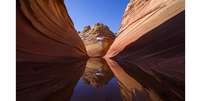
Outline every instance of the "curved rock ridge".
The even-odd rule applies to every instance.
[[[72,21],[68,14],[64,5],[64,1],[62,0],[17,0],[16,21],[16,34],[17,58],[17,62],[28,61],[39,61],[37,62],[53,60],[60,58],[82,58],[87,56],[86,51],[84,45],[75,29]]]
[[[85,45],[87,52],[90,57],[100,57],[104,56],[107,51],[112,43],[115,37],[114,33],[109,29],[109,27],[101,23],[96,23],[92,28],[89,26],[85,26],[82,32],[79,33],[79,34]]]
[[[183,79],[184,81],[185,75],[185,24],[185,12],[181,12],[181,13],[167,21],[137,40],[129,45],[122,51],[117,55],[113,58],[115,58],[117,62],[118,61],[124,62],[123,61],[135,64],[145,71],[149,72],[153,70],[169,76],[173,76],[179,80],[179,79]],[[177,75],[173,74],[177,73]]]
[[[150,99],[147,101],[160,101],[164,99],[168,101],[174,100],[179,101],[185,100],[185,9],[184,11],[185,1],[183,0],[130,0],[130,1],[125,11],[119,31],[116,38],[107,53],[104,57],[107,60],[108,64],[114,74],[120,82],[120,86],[121,92],[125,100],[130,100],[133,98],[133,94],[137,95],[145,92]],[[135,78],[135,80],[131,80],[130,76]],[[117,62],[112,61],[112,60],[108,62],[111,58]]]
[[[106,57],[113,57],[123,50],[124,50],[125,47],[138,39],[149,32],[168,20],[182,12],[185,8],[185,0],[130,0],[129,4],[128,4],[123,17],[122,20],[120,28],[117,34],[117,36],[114,42],[113,43],[105,56]]]
[[[157,80],[149,80],[152,81],[149,83],[147,82],[143,84],[143,85],[147,87],[150,86],[150,88],[155,89],[156,92],[160,95],[162,99],[167,99],[167,101],[171,101],[171,99],[173,99],[177,101],[180,101],[185,100],[185,11],[183,11],[178,14],[147,33],[135,41],[126,46],[124,50],[120,52],[115,56],[112,58],[120,64],[124,70],[126,70],[129,75],[133,75],[135,77],[141,82],[147,78],[149,78],[152,76]],[[150,83],[152,82],[159,83],[159,84],[150,85]],[[160,88],[164,88],[164,84],[166,88],[161,91],[160,92]],[[148,74],[146,78],[144,73]],[[155,101],[161,101],[159,100],[152,100]],[[160,98],[156,96],[155,98]],[[116,73],[119,74],[121,73]],[[161,84],[163,85],[158,85]]]

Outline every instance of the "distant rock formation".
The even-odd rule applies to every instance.
[[[87,52],[90,57],[100,57],[104,56],[107,51],[112,43],[115,37],[113,32],[109,29],[109,27],[101,23],[96,23],[92,28],[89,26],[85,26],[82,32],[79,33],[79,34],[85,45]]]
[[[64,0],[17,0],[16,21],[16,29],[17,29],[16,33],[17,61],[18,62],[25,62],[29,61],[34,62],[54,61],[56,59],[63,59],[68,58],[72,59],[77,58],[83,58],[87,56],[86,51],[84,45],[74,27],[70,17],[69,16],[64,5]]]

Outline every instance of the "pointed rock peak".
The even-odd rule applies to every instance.
[[[79,34],[81,38],[84,43],[87,50],[88,55],[92,57],[99,57],[104,56],[106,52],[112,43],[115,37],[114,33],[110,30],[108,26],[102,23],[98,23],[94,24],[92,28],[89,26],[85,26],[83,31],[80,33]]]
[[[98,30],[110,30],[108,26],[102,23],[96,23],[93,27],[93,29]]]
[[[92,29],[91,28],[88,24],[86,27],[85,25],[82,32],[84,33]]]

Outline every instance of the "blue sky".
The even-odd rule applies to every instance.
[[[120,25],[122,16],[129,0],[65,0],[65,4],[67,7],[68,12],[72,19],[75,27],[78,31],[82,31],[84,26],[89,25],[93,26],[95,23],[100,22],[106,24],[113,32],[117,32]]]

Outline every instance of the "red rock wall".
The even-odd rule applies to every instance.
[[[76,32],[70,17],[69,16],[65,8],[63,0],[17,0],[16,21],[16,36],[17,58],[17,62],[26,61],[47,61],[56,59],[61,58],[81,58],[86,56],[86,51],[84,45],[79,37],[77,32]]]
[[[106,59],[111,58],[115,60],[129,75],[134,77],[144,86],[155,90],[159,95],[162,99],[166,99],[169,101],[173,100],[172,99],[180,101],[181,100],[185,100],[185,19],[184,0],[137,0],[139,1],[143,1],[140,7],[136,5],[141,3],[135,3],[135,0],[131,0],[131,1],[126,10],[124,16],[122,20],[122,24],[118,33],[117,37],[108,51],[105,57]],[[150,86],[153,80],[147,81],[150,76],[157,80],[153,81],[156,83],[158,82],[157,86]],[[166,88],[161,91],[157,89],[164,88],[164,85]],[[159,80],[160,82],[156,81]]]
[[[181,13],[164,23],[160,25],[160,26],[149,32],[145,35],[129,45],[121,52],[116,56],[113,58],[121,64],[125,65],[129,64],[127,63],[133,64],[150,74],[157,72],[167,76],[178,80],[179,81],[184,81],[185,68],[185,12],[181,12]],[[122,66],[125,67],[127,66]]]
[[[157,27],[161,24],[165,22],[178,14],[183,11],[184,11],[185,1],[186,0],[130,0],[130,1],[125,11],[121,24],[120,28],[117,34],[118,34],[117,38],[115,40],[108,51],[105,57],[113,57],[119,53],[119,52],[123,51],[126,46],[130,44]]]
[[[114,58],[122,67],[129,75],[133,75],[140,81],[141,79],[142,84],[147,87],[150,86],[150,89],[151,88],[156,90],[161,97],[161,98],[166,99],[169,101],[173,100],[172,99],[180,101],[185,99],[185,12],[183,11],[169,20],[159,26],[151,31],[147,33],[135,41],[130,44],[122,51],[117,55]],[[158,79],[161,79],[159,84],[153,84],[158,86],[151,86],[149,82],[143,82],[147,80],[145,79],[149,77],[150,77],[152,76]],[[164,85],[166,88],[162,90],[157,89],[164,88]],[[144,77],[146,73],[147,77]],[[176,92],[178,94],[173,94]],[[141,72],[137,71],[140,70]],[[153,82],[153,80],[150,81]]]

